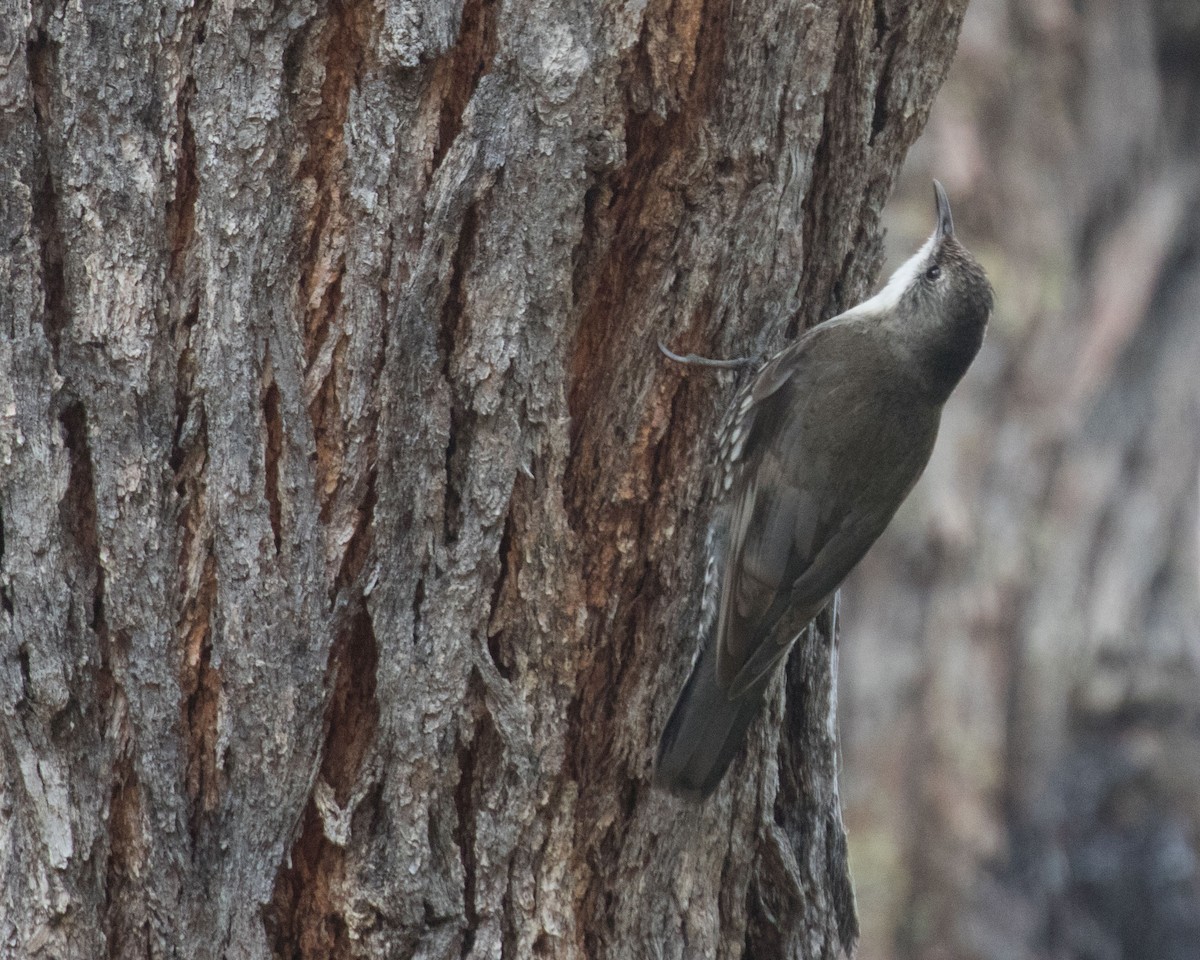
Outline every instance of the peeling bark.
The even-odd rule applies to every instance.
[[[213,4],[6,4],[0,10],[0,226],[8,239],[0,266],[0,873],[0,950],[17,957],[835,956],[857,936],[836,784],[832,623],[813,635],[722,792],[698,809],[648,790],[652,748],[693,650],[708,441],[732,383],[663,364],[655,340],[712,353],[762,351],[857,299],[879,266],[878,213],[952,56],[964,3],[912,10],[905,4],[653,0],[643,7],[481,0],[395,4],[349,0],[243,7]]]

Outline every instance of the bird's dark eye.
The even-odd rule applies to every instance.
[[[925,273],[925,278],[930,281],[935,281],[941,276],[941,270],[939,266],[935,264],[927,269]]]

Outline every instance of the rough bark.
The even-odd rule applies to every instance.
[[[0,704],[0,950],[15,957],[833,957],[856,936],[836,786],[832,643],[817,638],[802,650],[727,788],[693,809],[647,788],[653,744],[691,657],[709,440],[731,384],[668,366],[654,341],[715,353],[763,350],[861,296],[879,264],[879,211],[952,56],[964,4],[679,0],[608,6],[544,0],[287,3],[4,3],[0,12]]]
[[[947,410],[942,443],[914,500],[846,591],[847,642],[843,678],[852,847],[864,912],[864,957],[1173,960],[1200,956],[1200,627],[1197,541],[1200,401],[1199,232],[1200,13],[1193,4],[1093,0],[1075,5],[978,0],[967,19],[962,53],[929,127],[930,139],[913,150],[915,188],[936,168],[971,201],[956,208],[962,228],[985,256],[997,287],[997,316],[984,354]]]

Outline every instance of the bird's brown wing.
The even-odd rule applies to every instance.
[[[820,326],[800,342],[783,375],[776,371],[774,387],[751,401],[732,500],[725,567],[717,623],[717,678],[733,697],[759,679],[785,655],[796,632],[816,613],[885,527],[926,464],[937,426],[938,410],[872,389],[863,397],[863,385],[886,373],[886,359],[872,356],[872,339],[859,340],[854,331],[832,329],[819,338]]]

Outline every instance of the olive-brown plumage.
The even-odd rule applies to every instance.
[[[937,182],[938,230],[874,298],[814,328],[763,365],[738,392],[723,425],[719,445],[702,628],[703,648],[664,731],[659,750],[655,782],[677,793],[706,797],[717,786],[760,708],[769,682],[799,635],[886,526],[927,465],[937,433],[942,407],[979,349],[992,305],[992,292],[981,267],[955,238],[948,200]]]

